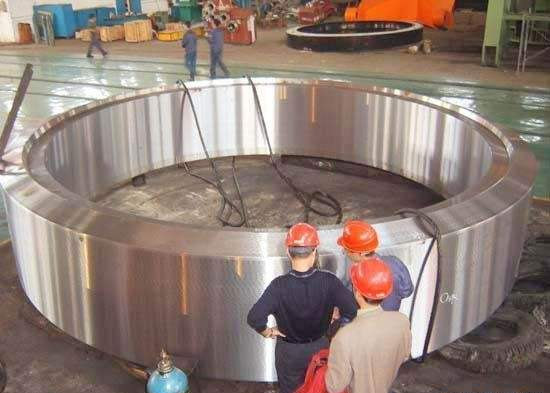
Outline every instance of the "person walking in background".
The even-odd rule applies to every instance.
[[[208,41],[210,45],[210,76],[212,79],[216,78],[216,69],[219,64],[220,69],[221,68],[227,78],[229,76],[229,72],[222,59],[223,53],[224,37],[224,33],[221,27],[221,23],[218,19],[214,19],[214,24],[215,28],[211,32]]]
[[[288,273],[273,280],[248,314],[247,322],[252,328],[265,337],[277,339],[275,351],[275,364],[279,383],[280,393],[293,393],[303,383],[308,365],[312,356],[329,345],[326,335],[334,307],[338,307],[343,317],[352,319],[356,316],[357,305],[351,292],[347,290],[339,279],[332,273],[318,269],[314,266],[319,240],[316,229],[309,224],[299,223],[290,228],[286,238],[287,253],[290,257],[292,270]],[[268,315],[274,315],[278,327],[267,328]]]
[[[403,314],[396,311],[384,311],[381,306],[382,301],[391,294],[394,282],[391,271],[385,262],[376,256],[354,263],[349,271],[355,298],[359,306],[356,318],[338,331],[331,343],[325,379],[326,387],[329,393],[339,393],[349,388],[351,393],[388,393],[400,367],[410,356],[412,337],[408,318]]]
[[[185,24],[187,30],[184,35],[182,41],[182,47],[185,48],[185,67],[189,70],[190,76],[190,80],[193,81],[195,80],[196,71],[197,51],[197,36],[195,32],[191,29],[191,25],[189,21],[186,21]]]
[[[363,221],[355,220],[350,220],[344,226],[342,236],[338,239],[338,243],[344,250],[352,264],[369,257],[376,257],[381,259],[388,265],[392,272],[394,283],[392,293],[381,303],[381,307],[387,311],[399,311],[402,299],[409,297],[413,292],[414,288],[408,268],[400,259],[395,256],[382,256],[375,253],[379,243],[376,231],[372,226]]]
[[[92,16],[89,20],[88,26],[91,31],[91,41],[88,48],[87,55],[88,58],[93,58],[92,51],[94,47],[101,52],[104,58],[108,53],[102,47],[97,26],[96,18]]]

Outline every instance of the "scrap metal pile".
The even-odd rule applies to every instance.
[[[253,44],[256,40],[254,17],[252,9],[241,8],[233,4],[232,0],[209,0],[203,4],[202,13],[203,20],[209,27],[213,27],[214,21],[217,20],[220,22],[226,33],[224,38],[226,42],[240,44]]]
[[[336,12],[336,8],[331,0],[313,0],[298,8],[298,19],[300,24],[313,24],[318,23],[324,20]]]

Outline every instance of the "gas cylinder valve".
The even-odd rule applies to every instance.
[[[147,384],[147,393],[188,393],[188,379],[186,374],[181,370],[174,366],[172,360],[163,348],[160,355],[160,360],[156,369],[149,378]]]

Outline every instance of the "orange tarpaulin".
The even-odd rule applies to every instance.
[[[351,6],[346,9],[345,20],[349,22],[356,21],[399,21],[418,22],[426,26],[437,28],[448,28],[452,26],[453,22],[453,12],[455,0],[363,0],[356,6]]]

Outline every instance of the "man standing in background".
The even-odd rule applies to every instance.
[[[97,18],[93,17],[89,19],[89,29],[91,29],[91,41],[88,48],[87,55],[88,58],[93,58],[92,51],[94,47],[99,51],[102,53],[103,57],[104,57],[108,54],[102,47],[99,36],[99,33],[97,29],[97,24],[96,19]]]
[[[191,29],[191,25],[189,21],[186,21],[185,24],[187,30],[184,35],[182,41],[182,47],[185,48],[185,67],[189,70],[190,76],[190,80],[193,81],[195,80],[196,71],[197,49],[197,36],[195,32]]]
[[[210,44],[210,77],[215,80],[216,76],[216,69],[219,64],[226,77],[229,77],[229,72],[227,68],[222,61],[224,40],[224,33],[221,27],[221,23],[218,19],[214,19],[214,24],[215,28],[211,31],[210,36],[208,40]]]

